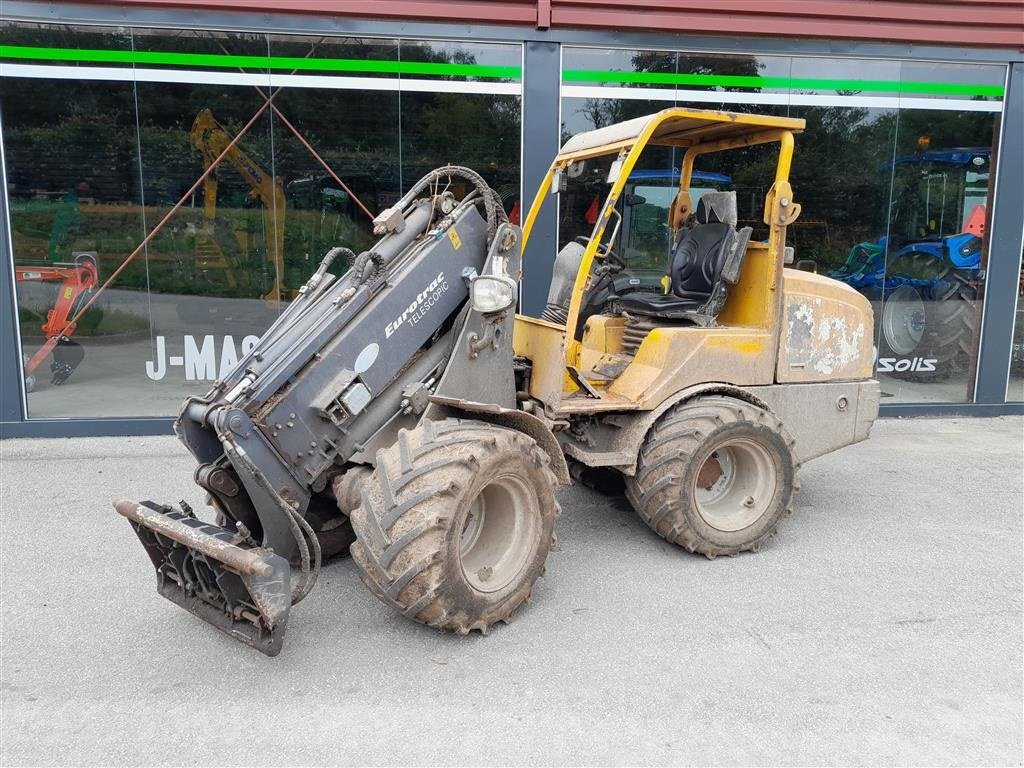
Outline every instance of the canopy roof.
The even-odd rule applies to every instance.
[[[650,143],[660,145],[689,146],[699,143],[738,138],[771,130],[802,131],[806,125],[803,119],[709,110],[682,108],[670,108],[659,112],[575,135],[564,144],[559,154],[563,156],[588,152],[605,146],[620,147],[634,143],[648,126],[655,125]]]

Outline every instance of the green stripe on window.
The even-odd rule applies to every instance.
[[[1003,86],[995,85],[908,81],[804,78],[693,74],[681,73],[617,72],[598,70],[564,70],[562,76],[563,82],[620,83],[758,88],[824,90],[893,93],[911,93],[968,96],[980,96],[1002,98],[1004,94]]]
[[[0,45],[0,59],[19,59],[91,63],[111,63],[189,67],[311,71],[511,79],[521,79],[521,67],[488,65],[405,61],[212,54]],[[1000,85],[907,81],[801,78],[674,73],[628,72],[570,69],[562,72],[562,82],[614,83],[683,86],[712,86],[738,88],[760,88],[925,94],[1003,98],[1005,89]]]
[[[0,59],[21,59],[92,63],[117,63],[141,65],[165,65],[185,67],[229,68],[341,72],[516,79],[521,78],[521,67],[469,64],[456,64],[429,62],[294,57],[135,51],[126,50],[82,49],[0,45]]]

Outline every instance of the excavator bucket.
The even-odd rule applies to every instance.
[[[128,519],[156,568],[158,593],[234,638],[270,656],[276,656],[281,650],[291,604],[290,569],[287,560],[266,549],[239,546],[237,533],[200,521],[187,511],[149,501],[138,503],[122,500],[114,503],[116,511]]]
[[[67,338],[60,338],[53,350],[53,358],[50,366],[52,374],[51,384],[56,385],[62,384],[68,379],[84,358],[86,350],[77,342]]]

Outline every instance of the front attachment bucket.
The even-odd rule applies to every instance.
[[[238,640],[270,656],[276,656],[281,650],[291,604],[290,569],[287,560],[266,549],[238,546],[236,533],[201,521],[175,508],[150,501],[138,503],[121,500],[114,504],[116,511],[128,519],[155,566],[157,574],[157,589],[160,594]]]

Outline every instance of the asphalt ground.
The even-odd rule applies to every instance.
[[[0,762],[6,765],[592,764],[1021,765],[1022,757],[1022,495],[1024,419],[881,420],[869,441],[804,465],[796,512],[762,553],[707,561],[660,541],[619,498],[578,487],[563,492],[558,546],[530,604],[488,636],[444,636],[395,614],[362,587],[348,558],[326,565],[315,593],[294,609],[282,655],[272,659],[240,645],[156,595],[151,565],[128,526],[109,506],[114,498],[200,501],[188,455],[172,438],[0,441],[0,569],[2,597]]]

